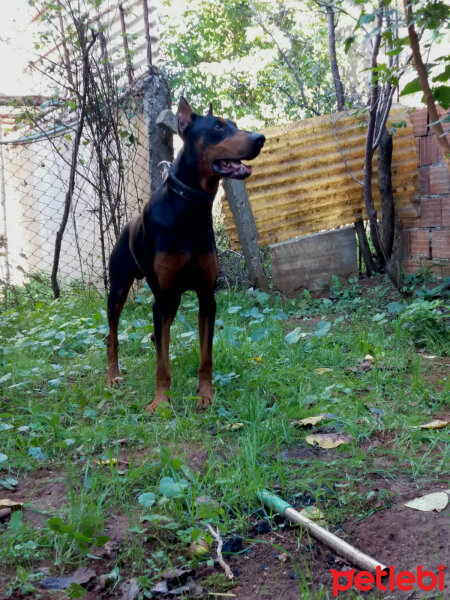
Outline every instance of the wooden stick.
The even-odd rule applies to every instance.
[[[219,528],[215,532],[209,523],[207,526],[213,538],[217,543],[217,548],[216,552],[217,556],[217,560],[218,562],[225,572],[226,576],[229,580],[233,580],[234,576],[232,571],[228,564],[223,560],[222,553],[223,541],[220,535]]]

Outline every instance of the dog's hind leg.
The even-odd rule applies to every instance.
[[[202,409],[207,408],[212,402],[214,398],[214,394],[212,384],[212,351],[216,309],[216,302],[214,296],[214,290],[198,294],[199,302],[199,313],[198,318],[200,346],[200,363],[198,371],[198,392],[199,399],[197,404],[197,408]]]
[[[121,376],[119,368],[118,355],[118,328],[120,316],[131,286],[135,278],[142,278],[142,274],[140,270],[137,266],[129,248],[128,241],[128,231],[125,230],[118,242],[111,255],[109,267],[110,283],[110,290],[108,295],[107,308],[107,312],[109,327],[109,332],[107,338],[107,360],[108,366],[107,381],[107,385],[112,386],[118,383],[117,379]]]

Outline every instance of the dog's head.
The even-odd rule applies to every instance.
[[[196,114],[191,108],[187,101],[182,97],[179,104],[178,113],[178,131],[184,143],[184,156],[193,168],[197,167],[201,187],[206,190],[216,187],[220,178],[225,177],[236,179],[244,179],[250,175],[252,171],[251,166],[243,164],[242,160],[251,160],[258,156],[265,142],[264,135],[247,131],[239,130],[236,124],[231,120],[213,115],[211,105],[207,114],[203,116]]]

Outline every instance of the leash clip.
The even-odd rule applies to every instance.
[[[162,177],[162,184],[165,184],[167,180],[169,173],[170,168],[172,163],[168,161],[162,161],[158,163]]]

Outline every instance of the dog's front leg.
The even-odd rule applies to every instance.
[[[209,290],[204,292],[198,293],[199,303],[199,313],[198,317],[200,345],[200,363],[198,371],[199,381],[197,393],[199,397],[197,408],[204,409],[208,407],[214,399],[214,395],[212,383],[212,350],[216,310],[216,303],[213,290]]]
[[[148,413],[153,413],[161,402],[165,402],[169,401],[169,394],[171,379],[169,368],[169,358],[170,328],[177,312],[180,301],[180,295],[171,297],[166,294],[163,294],[156,297],[153,307],[154,332],[153,339],[156,350],[156,383],[154,401],[145,408]]]

